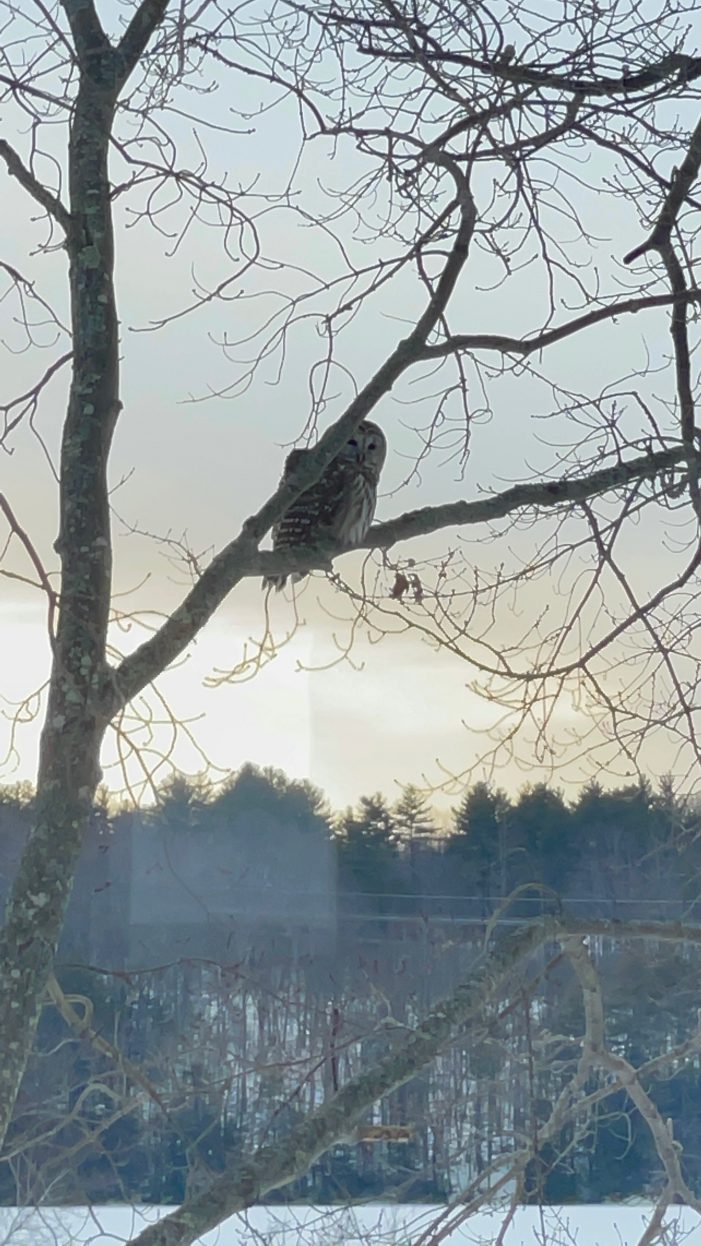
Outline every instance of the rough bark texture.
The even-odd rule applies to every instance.
[[[113,242],[108,164],[108,152],[115,102],[129,68],[108,43],[91,5],[64,0],[80,66],[80,82],[71,123],[69,158],[70,217],[65,223],[69,264],[73,345],[73,373],[61,453],[60,508],[61,608],[54,645],[54,659],[38,770],[36,823],[13,888],[0,941],[0,1050],[0,1141],[5,1135],[30,1049],[70,892],[74,870],[99,776],[99,752],[107,720],[98,705],[98,688],[103,684],[111,576],[111,547],[106,470],[108,455],[119,407],[118,326],[113,279]]]

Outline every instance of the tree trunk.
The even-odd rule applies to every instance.
[[[72,307],[73,374],[61,454],[61,514],[58,546],[62,567],[59,623],[53,645],[53,664],[38,774],[36,822],[12,891],[0,944],[0,1051],[0,1141],[4,1137],[31,1047],[71,888],[72,879],[99,778],[99,753],[107,720],[96,708],[106,672],[105,649],[110,596],[111,554],[106,468],[109,448],[118,410],[118,333],[113,281],[113,244],[107,164],[108,145],[117,91],[109,58],[97,55],[90,61],[91,73],[83,71],[71,125],[69,164],[71,219],[67,239]]]

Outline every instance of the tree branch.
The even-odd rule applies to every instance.
[[[57,359],[47,368],[39,381],[29,389],[6,403],[0,403],[0,410],[5,418],[5,424],[0,433],[0,445],[4,442],[24,418],[28,410],[33,410],[38,402],[40,394],[54,375],[72,358],[72,351],[68,351]],[[10,419],[10,412],[19,406],[19,413]],[[13,272],[12,275],[15,280],[21,280],[20,275]]]
[[[277,1142],[264,1146],[174,1211],[133,1238],[129,1246],[188,1246],[227,1218],[259,1202],[266,1193],[300,1177],[330,1147],[347,1137],[374,1103],[412,1079],[454,1036],[459,1027],[483,1025],[490,1003],[502,999],[507,976],[545,944],[566,936],[587,935],[620,939],[659,938],[666,940],[687,939],[701,945],[701,930],[678,923],[593,921],[566,916],[544,917],[506,936],[499,945],[482,959],[471,978],[456,989],[453,995],[436,1006],[412,1033],[372,1067],[349,1081],[338,1093]]]
[[[101,25],[93,0],[60,0],[71,29],[79,64],[84,69],[89,67],[92,59],[114,51]]]
[[[686,155],[680,168],[674,172],[670,180],[670,188],[665,198],[656,224],[648,240],[628,253],[624,258],[624,263],[629,264],[649,250],[659,250],[668,243],[679,212],[698,174],[701,163],[701,118],[692,135]]]
[[[19,155],[7,141],[0,139],[0,156],[5,161],[9,175],[15,177],[22,186],[49,214],[67,233],[71,224],[71,215],[59,198],[46,188],[25,165]]]
[[[120,1072],[142,1088],[168,1118],[170,1114],[162,1097],[137,1064],[126,1057],[120,1049],[106,1039],[92,1026],[90,1022],[92,1003],[86,996],[65,995],[54,973],[49,974],[47,986],[47,995],[65,1021],[81,1038],[86,1040],[101,1055],[108,1057]],[[75,1010],[74,1003],[78,1000],[83,1003],[85,1012],[82,1016]]]
[[[421,357],[427,339],[443,315],[467,257],[476,217],[475,206],[464,174],[442,154],[427,150],[425,158],[448,166],[458,188],[457,205],[461,214],[453,244],[424,311],[409,336],[400,342],[340,418],[324,434],[315,448],[304,456],[298,468],[283,479],[272,497],[244,523],[240,535],[215,557],[192,590],[163,626],[115,669],[108,672],[101,699],[101,712],[108,720],[142,688],[152,681],[183,651],[226,596],[244,576],[276,573],[277,569],[269,564],[281,555],[260,555],[256,545],[296,498],[315,482],[358,426],[391,389],[398,378]],[[282,557],[281,570],[306,570],[319,565],[319,550],[303,557],[302,565],[295,567],[288,553]]]
[[[354,549],[390,548],[395,543],[450,527],[475,524],[501,518],[521,508],[551,508],[578,502],[638,480],[649,479],[689,459],[688,450],[681,445],[604,468],[580,479],[555,480],[513,486],[503,492],[477,501],[460,501],[414,511],[371,528],[365,540],[355,547],[311,547],[279,552],[258,551],[255,539],[247,534],[248,520],[239,536],[217,554],[179,606],[157,632],[106,674],[101,699],[101,711],[108,720],[180,655],[225,598],[243,578],[304,572],[328,565],[331,558]],[[274,502],[286,494],[282,485],[258,515],[271,511]]]
[[[674,349],[677,389],[680,411],[680,429],[682,438],[688,446],[692,446],[695,435],[694,415],[695,411],[691,375],[691,354],[688,337],[687,316],[688,301],[686,297],[686,283],[682,266],[674,250],[670,240],[660,246],[660,253],[667,272],[672,290],[673,306],[670,328]]]
[[[579,982],[582,993],[586,1022],[585,1049],[589,1052],[592,1063],[597,1064],[623,1088],[650,1130],[657,1153],[663,1165],[667,1179],[667,1201],[671,1201],[677,1195],[701,1214],[701,1204],[687,1184],[682,1174],[680,1148],[675,1144],[670,1123],[664,1120],[659,1110],[641,1084],[637,1069],[625,1058],[606,1049],[604,1038],[604,1009],[600,985],[590,953],[583,940],[565,940],[566,950]]]
[[[673,341],[682,438],[692,451],[696,432],[694,422],[694,401],[691,380],[691,363],[687,321],[688,303],[686,281],[683,270],[672,243],[672,233],[680,211],[699,172],[701,165],[701,119],[699,119],[690,140],[684,160],[680,168],[674,171],[655,226],[648,240],[628,253],[624,258],[626,265],[650,250],[656,250],[664,263],[671,287],[673,307],[670,329]],[[701,496],[698,479],[698,468],[692,452],[689,463],[689,492],[697,517],[701,522]]]
[[[162,21],[168,8],[169,0],[143,0],[131,20],[117,48],[122,64],[122,80],[125,81],[138,62],[150,38]]]
[[[627,96],[651,87],[656,88],[674,78],[677,85],[682,86],[701,77],[701,57],[678,52],[670,52],[658,62],[634,73],[623,73],[620,77],[582,78],[564,75],[517,62],[502,62],[473,57],[466,54],[445,52],[442,48],[422,50],[422,60],[440,65],[460,66],[484,74],[501,82],[557,90],[584,98]],[[413,51],[404,52],[366,42],[359,41],[359,51],[374,58],[380,57],[386,62],[413,63],[416,58]],[[329,17],[338,24],[363,29],[370,40],[382,23],[345,16],[337,10],[332,10]]]
[[[515,485],[500,493],[475,501],[460,501],[422,508],[381,524],[373,525],[360,548],[387,548],[399,541],[429,534],[443,528],[492,521],[524,508],[544,509],[577,503],[636,481],[652,478],[673,466],[687,462],[688,450],[683,446],[676,446],[670,449],[644,455],[606,467],[582,477]]]
[[[20,524],[4,494],[0,493],[0,510],[5,516],[11,531],[17,536],[24,548],[35,570],[40,584],[46,595],[48,603],[48,630],[50,643],[53,650],[55,643],[55,620],[59,602],[58,595],[51,584],[49,577],[30,537]]]
[[[647,309],[672,305],[679,301],[678,294],[661,294],[657,295],[635,297],[604,307],[595,309],[552,329],[521,339],[495,334],[462,334],[452,335],[443,342],[425,347],[420,356],[422,360],[442,358],[462,350],[491,350],[524,357],[569,337],[582,330],[625,314],[636,313]],[[683,297],[686,303],[701,303],[701,289],[693,288],[685,291]]]

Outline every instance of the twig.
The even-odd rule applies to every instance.
[[[9,174],[17,179],[22,186],[49,214],[63,229],[67,234],[70,230],[72,219],[70,214],[57,195],[55,195],[40,182],[23,162],[20,156],[6,140],[0,139],[0,157],[5,161]]]
[[[0,492],[0,509],[5,515],[11,529],[20,540],[24,547],[37,573],[42,587],[48,598],[48,627],[50,642],[53,650],[55,642],[55,618],[58,601],[58,595],[51,585],[48,575],[30,537],[19,523],[5,495]]]

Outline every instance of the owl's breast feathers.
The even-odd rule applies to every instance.
[[[281,518],[272,533],[275,548],[314,544],[317,539],[339,539],[342,535],[343,519],[352,501],[358,480],[357,469],[347,462],[336,460],[329,465],[319,480],[312,485],[299,496]],[[286,477],[296,468],[300,461],[297,457],[291,462],[292,457],[304,455],[307,451],[292,451],[285,465]]]
[[[378,466],[359,462],[354,457],[341,457],[332,461],[323,472],[321,477],[296,499],[273,528],[273,548],[277,550],[319,545],[329,542],[353,546],[363,539],[372,522],[376,503]],[[291,451],[285,463],[283,479],[288,481],[309,451],[300,449]],[[279,590],[286,582],[286,576],[275,576],[264,579],[264,586],[274,586]],[[291,577],[294,582],[304,578],[304,573],[294,572]]]

